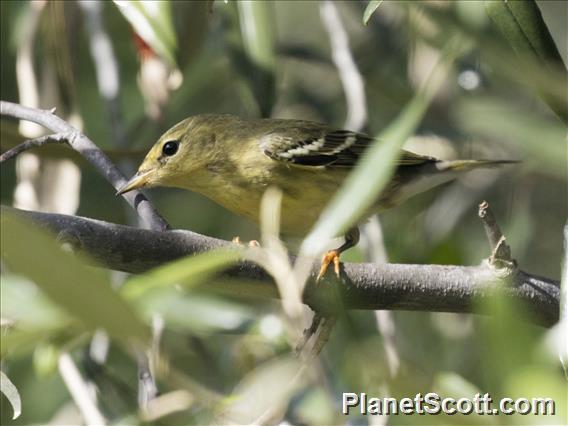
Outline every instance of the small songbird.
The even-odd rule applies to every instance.
[[[276,186],[282,191],[281,230],[284,235],[305,237],[330,199],[375,139],[364,134],[332,128],[316,122],[288,119],[244,119],[230,115],[205,114],[187,118],[167,131],[150,150],[137,172],[117,193],[122,194],[135,189],[162,186],[183,188],[200,193],[235,213],[258,222],[261,197],[269,186]],[[472,169],[513,162],[504,160],[464,160],[446,161],[402,151],[393,178],[365,216],[395,206],[411,196],[453,179],[458,174]],[[345,236],[345,243],[338,248],[330,251],[323,258],[319,278],[324,275],[330,263],[334,263],[335,272],[339,275],[339,255],[359,241],[359,231],[355,226]]]

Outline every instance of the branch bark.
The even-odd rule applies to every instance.
[[[337,313],[344,309],[364,309],[413,310],[439,312],[471,312],[484,305],[484,301],[501,293],[512,300],[524,303],[531,314],[529,320],[545,326],[551,326],[558,321],[560,293],[558,281],[532,275],[519,270],[504,280],[489,263],[485,262],[478,266],[463,266],[344,263],[340,281],[314,285],[317,269],[312,270],[312,279],[304,294],[304,301],[319,313]],[[133,273],[140,273],[180,257],[201,253],[217,248],[230,247],[231,243],[183,230],[173,230],[162,232],[134,228],[81,217],[24,211],[2,206],[1,214],[17,214],[29,219],[57,234],[60,241],[69,244],[88,255],[97,263],[108,268]],[[223,274],[236,280],[219,279],[210,284],[212,290],[251,296],[264,296],[277,297],[277,291],[270,277],[261,267],[249,262],[243,262]]]
[[[56,133],[69,135],[67,141],[70,146],[84,157],[99,170],[102,176],[114,186],[117,190],[127,182],[126,178],[102,151],[88,138],[62,119],[53,114],[53,111],[34,109],[10,102],[0,101],[0,115],[12,117],[36,123]],[[143,220],[146,227],[157,230],[166,230],[169,226],[163,218],[153,207],[144,195],[138,191],[122,195]]]

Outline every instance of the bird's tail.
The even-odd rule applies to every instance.
[[[400,167],[397,181],[393,188],[392,192],[385,191],[381,199],[381,204],[391,206],[399,204],[405,200],[419,193],[423,192],[452,180],[465,172],[479,168],[487,168],[496,167],[500,165],[517,163],[520,161],[508,160],[483,160],[441,160],[433,161],[417,166],[412,166]]]
[[[467,171],[472,170],[478,168],[490,168],[495,167],[506,164],[511,164],[520,163],[520,161],[514,160],[489,160],[482,159],[478,160],[443,160],[436,162],[436,168],[440,171]]]

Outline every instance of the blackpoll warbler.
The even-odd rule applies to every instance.
[[[202,194],[233,212],[258,222],[260,201],[268,186],[277,186],[283,193],[281,212],[281,231],[286,235],[305,236],[342,182],[375,139],[366,135],[345,130],[334,129],[322,124],[308,121],[285,119],[243,119],[230,115],[211,115],[189,117],[168,130],[150,150],[136,174],[117,192],[120,194],[143,187],[167,186],[188,189]],[[396,171],[390,182],[367,215],[395,206],[409,197],[450,180],[461,172],[480,167],[488,167],[512,161],[470,160],[444,161],[403,151],[399,158]],[[319,277],[323,276],[329,264],[333,262],[338,275],[340,253],[357,244],[360,235],[356,227],[347,233],[345,243],[337,249],[328,252],[324,257]]]

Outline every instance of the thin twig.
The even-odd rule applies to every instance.
[[[317,356],[322,350],[325,345],[329,339],[334,326],[337,320],[337,315],[327,315],[322,318],[316,331],[314,337],[314,342],[311,351],[314,356]]]
[[[27,140],[13,148],[12,148],[0,155],[0,163],[9,160],[27,150],[37,147],[52,143],[57,144],[67,143],[67,142],[74,134],[60,133],[51,134],[28,140]]]
[[[83,0],[78,3],[85,16],[86,26],[89,37],[91,55],[94,62],[99,92],[106,104],[110,130],[115,144],[122,149],[126,146],[126,138],[119,101],[120,83],[118,62],[112,46],[111,39],[108,34],[104,24],[102,11],[103,3]]]
[[[307,353],[311,353],[311,350],[306,349],[310,340],[316,333],[324,317],[317,312],[314,312],[310,326],[303,331],[303,334],[301,339],[297,346],[296,345],[295,351],[298,356],[302,356]]]
[[[333,1],[327,0],[320,4],[320,14],[322,21],[330,39],[332,54],[332,59],[338,70],[339,76],[343,86],[347,104],[347,117],[345,121],[345,127],[350,130],[357,131],[361,131],[367,122],[367,115],[366,98],[364,88],[364,82],[351,53],[347,32],[342,22],[336,5]]]
[[[333,61],[337,69],[345,94],[347,106],[347,116],[343,127],[355,131],[361,131],[367,122],[367,111],[363,77],[357,67],[350,49],[348,35],[337,9],[337,5],[332,1],[326,0],[320,4],[320,14],[322,22],[329,36]],[[315,311],[311,326],[304,331],[304,335],[299,347],[302,352],[306,349],[312,336],[315,338],[310,351],[315,356],[319,354],[328,339],[336,320],[334,316],[323,316]]]
[[[79,410],[83,416],[84,420],[87,425],[94,425],[99,426],[107,424],[106,420],[99,410],[94,399],[94,392],[90,392],[87,384],[81,375],[70,355],[66,351],[60,355],[58,364],[60,374]]]
[[[565,377],[568,379],[568,320],[568,222],[564,227],[564,242],[563,246],[564,252],[564,256],[562,266],[562,275],[560,305],[560,319],[558,327],[560,327],[559,335],[562,343],[559,346],[559,356],[563,369]]]
[[[106,105],[106,112],[109,119],[108,123],[114,144],[120,148],[126,147],[127,143],[120,105],[120,89],[119,66],[113,48],[111,40],[106,30],[103,17],[103,2],[82,0],[78,3],[85,16],[86,26],[89,37],[91,54],[95,67],[99,92]],[[148,402],[156,397],[158,392],[148,357],[142,350],[137,349],[138,369],[138,382],[139,403],[141,408],[146,408]],[[133,173],[135,169],[132,161],[125,160],[120,163],[121,168],[127,173]],[[135,217],[129,216],[129,222],[136,221]]]
[[[36,123],[43,126],[56,133],[75,134],[75,137],[68,141],[70,146],[84,157],[99,170],[103,177],[113,185],[117,190],[127,182],[126,178],[102,151],[88,138],[68,123],[51,113],[51,111],[25,107],[21,105],[0,100],[0,115],[12,117]],[[166,230],[170,227],[165,220],[154,208],[144,195],[139,191],[134,191],[122,195],[143,220],[146,227],[155,230]]]
[[[139,348],[137,348],[136,352],[138,371],[138,401],[139,407],[143,409],[147,408],[149,402],[157,397],[158,393],[158,389],[156,383],[151,367],[149,357]]]

